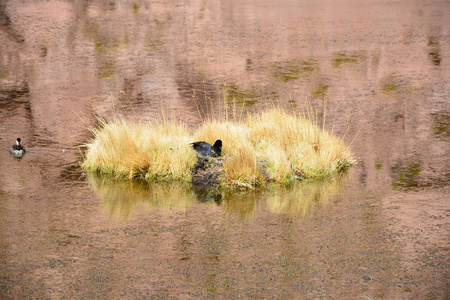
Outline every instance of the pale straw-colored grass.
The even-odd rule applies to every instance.
[[[303,178],[324,178],[344,171],[354,164],[354,160],[349,149],[341,139],[331,135],[303,115],[296,115],[279,108],[274,108],[265,112],[252,114],[240,121],[229,121],[207,120],[191,135],[186,126],[178,122],[166,121],[160,124],[153,124],[140,122],[135,123],[119,120],[103,123],[101,128],[93,130],[94,138],[93,142],[87,145],[86,158],[82,165],[84,169],[126,178],[142,177],[149,181],[154,180],[177,179],[190,180],[192,169],[196,162],[196,153],[188,143],[195,141],[205,141],[212,144],[219,138],[223,143],[223,155],[222,160],[224,171],[221,180],[223,186],[252,187],[262,185],[269,181],[288,182]]]
[[[202,125],[195,133],[196,140],[201,140],[213,142],[218,139],[221,139],[223,143],[223,162],[225,173],[223,180],[224,185],[237,186],[245,187],[258,185],[262,183],[263,177],[258,167],[256,152],[251,142],[249,134],[249,129],[243,123],[239,122],[207,120]]]
[[[94,137],[93,142],[87,145],[87,149],[82,167],[87,170],[122,177],[132,178],[141,177],[149,180],[156,179],[160,180],[171,179],[189,179],[191,175],[191,170],[196,161],[196,156],[189,144],[192,140],[188,130],[184,124],[168,121],[157,125],[141,122],[133,123],[123,120],[115,120],[101,124],[101,128],[92,130]]]
[[[247,122],[247,126],[250,130],[250,138],[255,147],[259,152],[258,156],[267,162],[269,175],[278,181],[291,180],[293,174],[302,174],[303,177],[312,178],[319,178],[340,172],[352,165],[354,162],[350,151],[340,138],[332,136],[304,116],[300,115],[289,114],[279,107],[256,115],[249,116]]]

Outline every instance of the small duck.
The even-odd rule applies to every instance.
[[[199,154],[205,157],[219,157],[221,156],[222,146],[222,141],[220,140],[216,140],[216,142],[212,145],[204,141],[196,142],[191,143],[195,151]]]
[[[19,138],[16,139],[16,144],[12,146],[12,147],[10,150],[11,155],[12,155],[17,158],[20,158],[24,156],[26,152],[25,148],[21,145],[21,139]]]

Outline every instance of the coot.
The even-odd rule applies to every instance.
[[[216,142],[212,145],[204,141],[196,142],[191,143],[191,144],[196,152],[205,157],[217,157],[221,156],[222,145],[222,141],[220,140],[216,140]]]
[[[24,156],[26,152],[25,148],[21,145],[21,139],[19,138],[16,139],[16,144],[12,146],[11,150],[10,148],[10,153],[15,157],[20,158]]]

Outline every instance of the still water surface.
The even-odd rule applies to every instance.
[[[444,1],[327,1],[251,0],[131,1],[0,1],[0,153],[0,299],[196,299],[207,298],[316,299],[448,299],[450,295],[450,199],[450,5]],[[196,128],[204,116],[222,117],[224,101],[245,112],[260,111],[277,102],[299,112],[303,107],[316,107],[318,122],[350,144],[358,163],[348,175],[319,182],[302,182],[247,192],[228,192],[196,189],[181,183],[147,184],[84,175],[79,168],[81,154],[77,147],[90,139],[88,127],[96,125],[96,117],[123,116],[130,119],[159,120],[162,111]],[[13,159],[7,150],[19,136],[30,152],[21,160]]]

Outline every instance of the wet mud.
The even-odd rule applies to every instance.
[[[450,295],[450,149],[449,129],[450,101],[450,5],[444,1],[236,1],[16,1],[0,0],[0,207],[0,299],[205,299],[263,298],[268,299],[448,299]],[[300,181],[287,185],[272,185],[251,191],[207,189],[203,177],[215,182],[218,178],[201,166],[196,186],[175,182],[155,184],[92,176],[79,168],[84,144],[92,137],[88,129],[100,120],[115,117],[156,122],[169,116],[186,122],[193,130],[206,118],[239,118],[249,112],[258,111],[280,104],[298,113],[305,112],[328,131],[343,138],[350,146],[358,162],[350,173],[320,182]],[[29,153],[17,160],[8,151],[19,136]]]

